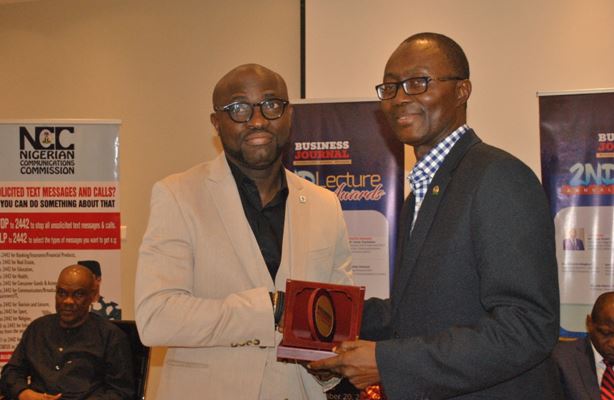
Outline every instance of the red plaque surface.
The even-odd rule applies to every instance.
[[[338,285],[325,283],[291,280],[287,280],[286,286],[283,328],[283,338],[277,352],[278,359],[310,361],[330,357],[336,355],[331,351],[335,345],[343,341],[357,339],[359,335],[364,301],[365,288],[361,286]]]

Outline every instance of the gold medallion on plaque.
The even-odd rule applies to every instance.
[[[310,296],[308,303],[309,312],[308,315],[308,323],[311,334],[314,339],[320,340],[326,342],[332,342],[335,332],[335,310],[333,300],[330,294],[327,290],[321,288],[315,290]]]

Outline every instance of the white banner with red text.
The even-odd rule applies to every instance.
[[[101,299],[94,305],[100,313],[121,317],[119,170],[119,121],[57,120],[0,121],[0,366],[7,362],[24,329],[32,320],[55,311],[55,286],[59,272],[65,267],[83,260],[93,260],[99,263],[104,281],[100,291]]]

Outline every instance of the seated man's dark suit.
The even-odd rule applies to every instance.
[[[595,360],[589,337],[571,341],[562,341],[557,344],[553,352],[552,357],[556,362],[558,367],[560,378],[565,394],[565,400],[600,400],[600,389],[596,373]]]

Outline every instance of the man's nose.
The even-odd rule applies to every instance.
[[[260,127],[265,126],[268,122],[268,121],[264,116],[261,111],[261,107],[254,107],[252,117],[248,123],[249,126],[256,127]]]
[[[396,94],[394,98],[390,99],[390,101],[394,104],[400,104],[409,102],[413,102],[415,99],[415,95],[408,95],[402,87],[399,87]]]

